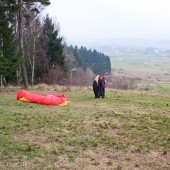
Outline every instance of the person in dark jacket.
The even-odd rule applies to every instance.
[[[105,76],[101,76],[98,83],[99,85],[99,97],[100,99],[100,95],[103,99],[105,97],[105,93],[106,83],[106,77]]]
[[[95,98],[99,98],[100,90],[100,85],[99,85],[101,77],[100,79],[100,75],[97,75],[94,81],[93,82],[93,90],[95,97]]]
[[[101,78],[101,94],[102,98],[105,98],[105,94],[106,82],[106,78],[107,77],[103,76]]]

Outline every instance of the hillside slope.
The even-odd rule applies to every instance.
[[[20,102],[16,100],[16,96],[19,89],[0,89],[1,98],[0,99],[0,168],[4,169],[18,166],[27,169],[77,169],[75,170],[84,169],[88,170],[95,169],[118,169],[143,169],[147,170],[154,169],[170,169],[170,96],[160,95],[138,92],[119,91],[106,89],[106,99],[95,99],[93,95],[92,89],[72,89],[72,92],[65,92],[50,88],[47,90],[33,89],[29,92],[37,92],[45,94],[53,92],[59,94],[63,93],[68,96],[70,103],[67,107],[54,107],[34,104],[32,103]]]

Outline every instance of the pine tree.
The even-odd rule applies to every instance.
[[[26,11],[25,10],[25,6],[29,4],[31,6],[31,10],[36,12],[39,13],[42,8],[37,8],[39,7],[35,4],[39,3],[44,7],[50,4],[49,0],[1,0],[0,3],[0,73],[4,75],[7,69],[10,75],[10,72],[12,72],[13,68],[12,66],[15,65],[14,69],[15,68],[17,67],[19,62],[14,59],[19,54],[15,55],[14,49],[18,46],[18,52],[22,58],[22,60],[20,57],[20,64],[22,67],[22,71],[24,83],[25,87],[28,87],[28,81],[27,74],[25,66],[25,60],[23,38],[23,33],[24,25],[29,17]],[[12,36],[15,31],[12,27],[14,25],[18,27],[18,35]],[[16,42],[17,38],[18,36],[19,38],[18,43]],[[7,68],[7,67],[11,69],[10,70],[8,69]],[[14,39],[15,37],[15,41],[14,43]],[[12,64],[10,61],[12,60]],[[5,45],[8,44],[7,46]]]
[[[64,44],[63,46],[62,42],[62,38],[60,37],[58,37],[58,30],[54,30],[56,31],[52,30],[54,31],[48,34],[49,38],[49,49],[48,53],[49,63],[51,66],[54,65],[60,66],[63,70],[64,71],[66,71],[67,67],[66,68],[65,57],[63,53]]]
[[[37,54],[36,63],[35,72],[35,76],[37,79],[41,79],[41,82],[45,82],[46,81],[47,73],[48,75],[49,60],[47,55],[49,48],[49,40],[48,35],[50,31],[51,33],[53,28],[50,27],[50,22],[49,17],[46,17],[44,20],[43,24],[40,29],[40,33],[38,42],[37,43]]]
[[[12,1],[3,1],[3,4],[1,4],[0,9],[0,75],[8,81],[10,79],[14,79],[15,77],[15,73],[17,68],[21,63],[21,59],[20,54],[18,51],[17,44],[18,44],[14,34],[15,20],[15,15],[17,8],[14,0]]]
[[[46,81],[47,73],[48,75],[49,68],[54,67],[60,67],[65,73],[67,70],[67,66],[65,62],[65,57],[63,53],[64,47],[64,46],[62,43],[62,37],[59,37],[57,28],[56,30],[53,23],[52,24],[52,19],[47,15],[45,19],[44,18],[44,23],[39,37],[38,48],[38,54],[36,54],[40,57],[38,57],[36,73],[36,77],[42,77],[43,75],[43,81]]]

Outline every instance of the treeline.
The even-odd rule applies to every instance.
[[[83,69],[91,68],[92,71],[96,74],[104,75],[105,74],[110,74],[111,72],[111,64],[109,56],[107,56],[102,53],[95,50],[92,51],[91,49],[89,50],[85,49],[87,48],[82,46],[79,48],[77,46],[73,47],[72,44],[69,48],[73,53],[75,56],[79,66],[85,68]]]
[[[59,34],[59,28],[53,24],[52,19],[47,15],[42,18],[41,13],[51,2],[48,0],[1,0],[0,3],[0,85],[3,83],[6,87],[9,83],[19,85],[23,84],[26,88],[30,85],[41,83],[53,84],[51,83],[65,84],[70,82],[70,74],[72,74],[72,69],[76,67],[77,68],[76,72],[81,72],[81,75],[76,75],[80,78],[84,76],[81,76],[85,73],[87,68],[92,70],[96,74],[101,74],[110,73],[111,66],[109,57],[105,55],[94,50],[95,51],[87,50],[84,46],[79,49],[77,47],[73,48],[72,46],[68,47],[65,44],[62,37]],[[87,73],[86,76],[87,79]]]

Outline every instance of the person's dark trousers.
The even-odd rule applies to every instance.
[[[98,98],[98,91],[95,87],[93,90],[94,92],[95,98]]]
[[[103,95],[102,88],[100,86],[99,89],[99,99],[101,95],[102,97]]]
[[[102,88],[102,98],[106,97],[105,96],[105,88]]]

